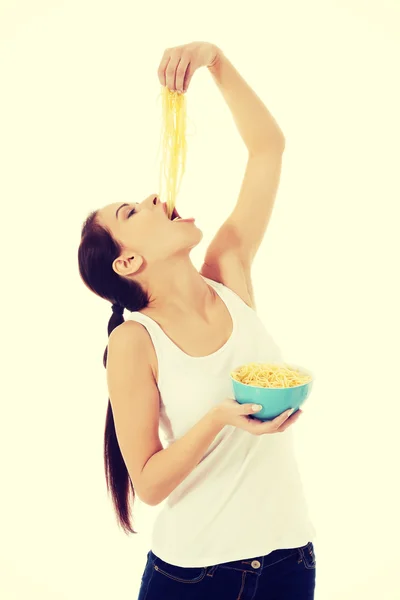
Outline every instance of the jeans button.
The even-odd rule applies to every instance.
[[[258,560],[254,560],[253,562],[252,560],[251,566],[255,569],[256,569],[260,568],[261,564]]]

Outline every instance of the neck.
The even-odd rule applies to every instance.
[[[148,282],[141,282],[150,299],[147,309],[153,310],[160,314],[179,314],[183,316],[193,314],[204,314],[210,307],[214,296],[207,283],[194,266],[189,257],[185,256],[181,258],[174,257],[170,264],[164,261],[160,268],[147,275]]]

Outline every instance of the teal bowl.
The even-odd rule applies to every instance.
[[[231,375],[234,396],[237,402],[241,404],[251,403],[261,405],[263,408],[258,412],[253,414],[254,417],[264,421],[273,419],[285,411],[293,408],[295,413],[305,401],[309,395],[313,386],[314,378],[313,374],[308,370],[302,367],[292,364],[284,363],[286,367],[297,370],[303,374],[313,377],[310,382],[289,388],[267,388],[244,384],[235,380]],[[237,371],[242,367],[238,367],[232,371]]]

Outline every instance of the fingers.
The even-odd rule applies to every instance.
[[[186,87],[188,86],[188,82],[187,71],[190,64],[188,57],[182,56],[176,70],[175,85],[175,89],[180,92],[183,92],[185,83],[184,84],[186,78]]]
[[[195,65],[191,62],[189,62],[188,65],[185,76],[183,86],[183,92],[186,93],[193,75],[196,69]]]
[[[245,403],[247,404],[238,405],[238,410],[239,414],[254,414],[258,412],[263,408],[261,407],[263,406],[252,403]]]
[[[284,432],[286,429],[297,421],[301,415],[303,411],[299,410],[295,413],[293,414],[287,419],[284,422],[276,431],[279,432]]]
[[[185,68],[183,67],[180,56],[176,58],[171,58],[167,66],[166,71],[166,86],[169,90],[174,91],[181,88],[178,87],[178,80],[183,87],[183,80],[186,70],[187,64]]]
[[[302,411],[299,409],[296,413],[290,416],[290,411],[286,411],[274,419],[270,421],[265,422],[255,419],[253,423],[249,423],[249,431],[258,435],[269,433],[274,433],[283,431],[294,422],[298,419]]]
[[[275,427],[273,428],[277,428],[280,426],[290,417],[293,410],[294,409],[289,409],[271,421],[271,424]]]
[[[166,69],[170,61],[171,57],[169,53],[169,49],[166,49],[163,56],[158,69],[158,77],[160,82],[162,86],[166,87]]]
[[[168,48],[165,52],[160,64],[158,71],[158,75],[161,85],[165,86],[172,91],[186,91],[193,73],[193,69],[188,68],[190,65],[190,59],[188,55],[175,52],[171,53]]]

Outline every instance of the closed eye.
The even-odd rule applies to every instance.
[[[136,210],[134,207],[128,214],[128,218],[133,214],[137,211]]]

